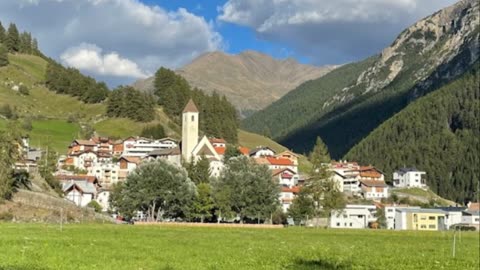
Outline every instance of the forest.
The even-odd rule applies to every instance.
[[[231,143],[236,143],[238,139],[237,134],[239,123],[237,112],[234,106],[227,100],[225,96],[221,96],[214,92],[211,96],[198,89],[194,88],[192,89],[186,80],[182,77],[178,75],[173,71],[162,67],[156,72],[154,84],[155,89],[154,94],[158,99],[158,104],[162,106],[169,117],[174,120],[177,124],[181,124],[181,115],[183,110],[189,99],[193,99],[200,112],[200,128],[206,135],[225,139]]]
[[[405,109],[384,123],[348,152],[344,158],[351,160],[355,160],[364,164],[374,164],[386,174],[387,181],[391,180],[393,171],[401,166],[414,167],[427,172],[427,183],[432,190],[441,196],[461,203],[474,199],[477,194],[480,175],[480,159],[478,153],[480,153],[480,113],[479,66],[478,61],[474,68],[455,81],[426,96],[415,101]]]

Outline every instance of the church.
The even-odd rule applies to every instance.
[[[196,162],[201,158],[207,158],[210,163],[210,170],[211,176],[219,176],[224,167],[223,159],[223,155],[219,154],[205,134],[200,140],[199,133],[199,111],[192,99],[191,98],[183,110],[182,117],[182,131],[181,142],[178,151],[166,150],[153,151],[153,152],[149,154],[149,158],[152,159],[162,158],[170,160],[181,166],[182,160],[189,162]]]

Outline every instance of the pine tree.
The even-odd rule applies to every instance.
[[[0,43],[5,43],[6,37],[6,31],[1,22],[0,23]]]
[[[327,147],[321,139],[320,137],[317,137],[316,144],[309,156],[309,159],[313,166],[313,169],[316,170],[320,169],[322,166],[322,164],[329,163],[331,160]]]
[[[15,24],[11,23],[9,26],[7,35],[6,42],[7,49],[11,52],[18,52],[20,48],[20,39],[19,32]]]
[[[0,44],[0,67],[5,66],[9,64],[8,55],[8,51],[4,45],[2,44]]]

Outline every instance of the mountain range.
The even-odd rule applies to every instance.
[[[363,164],[374,164],[385,172],[387,180],[391,180],[392,171],[402,166],[415,166],[427,172],[429,186],[440,195],[460,201],[473,198],[480,174],[477,169],[480,159],[480,129],[478,124],[480,103],[478,62],[479,56],[479,2],[471,0],[462,0],[419,21],[403,31],[390,45],[378,54],[364,60],[339,67],[321,78],[304,83],[271,105],[244,120],[242,126],[251,131],[270,135],[280,143],[298,152],[309,152],[318,136],[326,143],[332,156],[337,159],[352,159]]]
[[[242,116],[247,116],[254,112],[264,108],[280,98],[293,89],[306,81],[319,78],[335,68],[337,66],[329,66],[319,67],[302,64],[291,58],[278,60],[259,52],[249,50],[236,55],[232,55],[221,52],[211,52],[203,54],[175,72],[183,77],[194,87],[200,88],[208,93],[215,91],[224,96],[235,106]],[[134,83],[135,88],[146,91],[153,91],[153,77],[144,80],[140,80]]]

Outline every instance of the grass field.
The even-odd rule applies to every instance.
[[[31,145],[45,149],[45,147],[48,143],[58,154],[64,154],[67,152],[67,148],[70,144],[78,135],[80,131],[80,125],[73,123],[69,123],[65,121],[61,120],[37,120],[32,122],[33,129],[29,132]]]
[[[197,269],[396,269],[478,269],[479,261],[479,239],[478,232],[462,233],[462,238],[458,241],[456,258],[452,258],[452,232],[407,232],[352,230],[332,230],[299,228],[277,229],[190,228],[182,227],[146,227],[126,225],[66,225],[62,233],[57,226],[50,225],[16,224],[0,223],[0,269]]]

